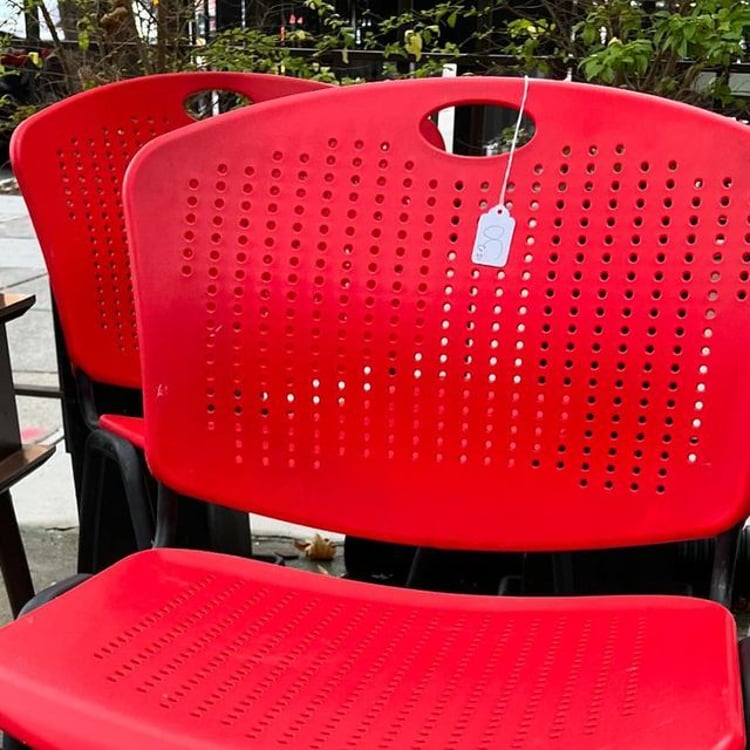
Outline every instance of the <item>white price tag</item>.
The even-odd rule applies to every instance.
[[[498,204],[480,216],[477,228],[472,254],[472,263],[497,267],[504,267],[507,262],[515,226],[515,221],[505,206]]]

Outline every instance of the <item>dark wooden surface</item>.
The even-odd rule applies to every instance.
[[[0,572],[4,581],[13,614],[17,615],[21,608],[34,594],[30,573],[11,498],[10,487],[48,459],[54,452],[54,446],[36,445],[22,446],[6,328],[7,323],[24,314],[35,302],[35,296],[0,293]]]
[[[21,448],[20,431],[10,362],[6,329],[0,319],[0,461],[15,453]]]
[[[32,307],[36,300],[35,295],[26,295],[6,293],[0,292],[0,323],[4,324],[13,319],[19,317]]]
[[[51,457],[55,450],[55,446],[50,446],[38,444],[22,446],[16,451],[0,461],[0,492],[4,492]]]
[[[34,595],[34,589],[22,540],[18,528],[10,492],[6,490],[0,493],[0,569],[5,585],[12,613],[15,618],[21,609]]]
[[[26,312],[35,303],[35,296],[14,294],[0,293],[0,462],[21,449],[20,429],[13,385],[11,364],[9,355],[7,334],[5,324]]]

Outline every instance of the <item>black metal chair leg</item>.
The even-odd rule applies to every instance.
[[[174,546],[182,548],[207,550],[244,557],[252,557],[251,537],[248,514],[224,507],[211,505],[196,499],[180,496],[179,509],[172,542]]]
[[[147,480],[139,452],[131,443],[105,430],[95,429],[88,437],[86,443],[81,499],[81,526],[78,571],[82,573],[95,573],[132,552],[151,548],[154,535],[154,513],[147,487]],[[117,467],[117,474],[113,477],[112,467]],[[125,503],[121,501],[123,488]]]
[[[74,373],[70,361],[61,327],[54,297],[52,297],[52,309],[58,377],[61,390],[61,404],[65,450],[70,455],[76,498],[76,504],[79,511],[82,485],[85,441],[90,431],[84,419]]]
[[[12,612],[15,618],[25,604],[34,596],[34,591],[27,560],[13,506],[10,492],[6,490],[0,494],[0,571],[4,580]]]
[[[710,598],[726,607],[730,607],[732,602],[732,596],[735,567],[737,560],[740,535],[745,524],[741,524],[718,536],[715,543],[710,592]]]
[[[208,523],[210,538],[210,550],[242,557],[251,558],[252,554],[251,532],[250,528],[249,517],[247,513],[224,507],[211,504],[207,505]]]
[[[248,514],[224,507],[211,505],[192,498],[179,495],[160,483],[158,493],[157,517],[155,547],[174,547],[207,550],[244,557],[252,557],[251,533]],[[269,557],[269,561],[278,562],[275,557]]]
[[[413,582],[415,573],[414,560],[418,548],[409,546],[378,541],[347,535],[344,542],[344,560],[348,578],[361,581],[378,582],[391,585],[404,586],[411,572]]]

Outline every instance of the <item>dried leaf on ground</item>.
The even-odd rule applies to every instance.
[[[323,538],[320,534],[316,533],[312,539],[303,541],[299,540],[294,542],[296,548],[304,551],[306,557],[312,560],[330,561],[334,559],[336,551],[336,546],[329,538]]]

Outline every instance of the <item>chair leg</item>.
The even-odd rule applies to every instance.
[[[251,533],[248,513],[220,506],[209,504],[207,508],[211,550],[248,558],[252,557]]]
[[[34,591],[27,560],[14,511],[10,492],[6,490],[0,494],[0,571],[4,580],[10,604],[14,617],[18,615],[21,609],[34,595]]]
[[[347,535],[344,542],[344,561],[348,577],[355,580],[386,583],[390,585],[404,586],[410,575],[412,584],[417,573],[415,566],[415,557],[418,548],[405,545],[383,542]]]
[[[86,441],[81,499],[81,524],[78,569],[80,573],[95,573],[132,552],[151,548],[154,536],[154,522],[152,505],[147,488],[146,477],[138,451],[131,443],[105,430],[97,429],[92,431]],[[117,468],[117,476],[113,478],[111,470],[113,466]],[[125,502],[120,501],[124,492]]]
[[[252,545],[250,539],[250,518],[247,513],[200,501],[190,497],[180,496],[173,544],[177,547],[208,550],[241,557],[252,557]]]
[[[245,557],[252,557],[251,533],[248,514],[224,507],[210,504],[178,494],[162,484],[158,484],[157,522],[154,546],[205,550]]]
[[[739,542],[744,524],[740,524],[716,537],[710,591],[710,598],[726,607],[731,607],[732,597],[733,582],[738,553]]]
[[[87,441],[84,441],[84,447],[81,474],[81,483],[78,497],[79,503],[79,526],[78,573],[91,573],[94,569],[95,550],[98,542],[98,530],[101,524],[101,501],[103,493],[104,458],[93,451],[87,449]]]

